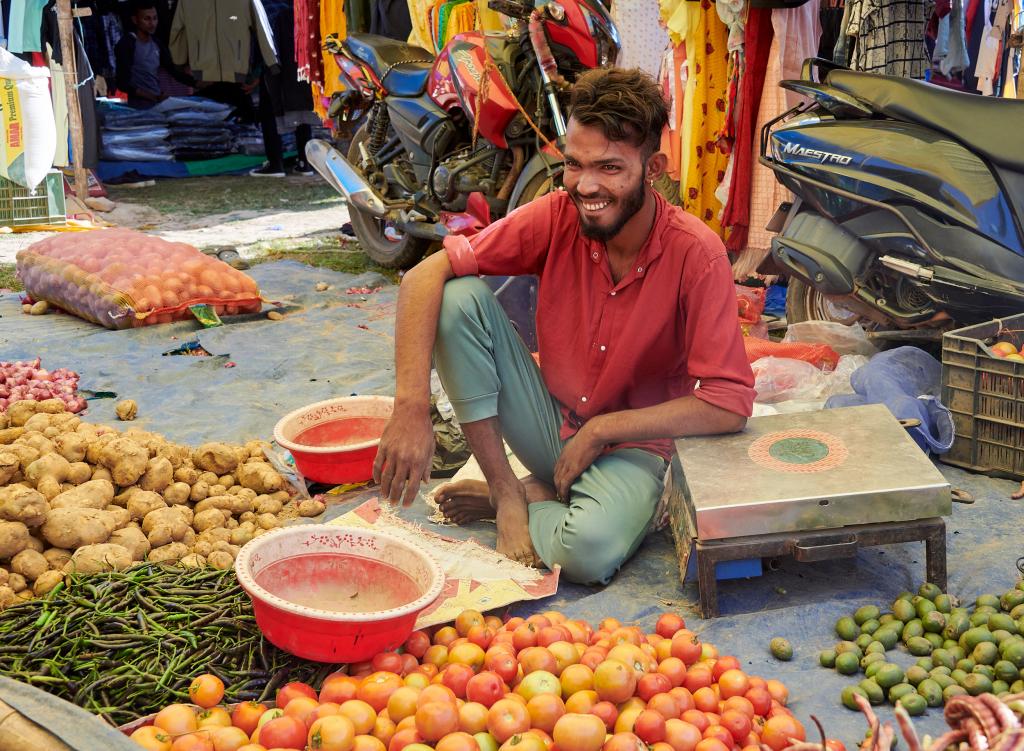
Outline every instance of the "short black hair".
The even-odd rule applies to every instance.
[[[668,106],[661,89],[651,75],[639,69],[606,68],[587,71],[578,78],[572,90],[570,116],[582,125],[599,127],[609,141],[625,141],[636,147],[643,148],[648,158],[659,149],[663,130],[668,122]]]
[[[142,11],[151,9],[155,10],[157,6],[155,0],[132,0],[130,8],[132,16],[136,15]]]

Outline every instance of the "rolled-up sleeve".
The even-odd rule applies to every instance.
[[[542,270],[552,239],[553,216],[559,201],[559,193],[553,193],[537,199],[517,209],[472,237],[453,235],[446,237],[443,243],[453,270],[456,276],[490,275],[515,275],[538,274]]]
[[[755,395],[753,374],[747,358],[738,321],[737,306],[732,271],[725,253],[711,260],[702,274],[689,286],[683,302],[688,355],[687,370],[691,377],[700,381],[694,396],[710,404],[746,417],[751,416]]]

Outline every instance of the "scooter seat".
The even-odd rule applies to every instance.
[[[369,34],[353,34],[348,36],[345,43],[352,54],[371,68],[387,91],[397,96],[417,96],[424,92],[434,56],[427,50],[382,36]]]
[[[934,129],[967,146],[993,163],[1018,172],[1024,172],[1024,142],[1018,137],[1024,130],[1024,101],[968,94],[910,79],[844,70],[833,70],[827,77],[828,84],[862,101],[878,113],[899,121],[922,124]]]

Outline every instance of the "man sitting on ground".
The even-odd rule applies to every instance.
[[[637,549],[652,523],[675,437],[741,431],[753,407],[753,378],[741,340],[731,268],[722,241],[697,218],[667,203],[651,186],[665,170],[667,158],[657,151],[668,110],[658,85],[640,70],[588,71],[574,87],[565,150],[564,190],[539,197],[471,238],[449,236],[444,251],[430,256],[404,276],[399,297],[396,330],[397,389],[394,414],[383,435],[374,474],[385,496],[410,504],[430,470],[434,441],[429,413],[431,356],[487,483],[453,483],[440,496],[444,516],[460,524],[482,518],[497,518],[497,551],[528,565],[561,565],[563,576],[580,583],[606,583]],[[539,275],[538,315],[539,369],[480,275]],[[520,482],[511,469],[502,439],[533,475]]]
[[[196,86],[196,80],[174,64],[168,50],[155,35],[158,22],[155,0],[137,0],[133,3],[131,20],[135,30],[123,35],[115,47],[116,77],[117,88],[128,95],[128,105],[138,108],[147,108],[167,98],[162,89],[158,73],[161,67],[176,80],[188,86]]]

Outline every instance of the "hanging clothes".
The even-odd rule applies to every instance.
[[[403,41],[408,39],[412,30],[412,24],[407,0],[373,0],[371,7],[371,25],[370,32],[376,34]]]
[[[13,53],[20,54],[42,51],[41,31],[43,19],[43,12],[48,0],[11,0],[9,20],[7,29],[8,35],[8,50]]]
[[[254,36],[258,54],[265,67],[277,66],[278,61],[266,15],[260,0],[180,0],[173,19],[170,35],[169,46],[174,62],[179,65],[189,65],[196,80],[208,82],[246,82],[250,75]]]
[[[407,40],[410,45],[429,50],[435,50],[431,31],[430,14],[434,4],[434,0],[408,0],[409,11],[412,27],[410,34]]]
[[[615,65],[622,68],[639,68],[654,76],[658,75],[661,59],[669,40],[667,29],[661,24],[659,6],[651,0],[614,0],[611,9],[611,17],[619,33],[621,44],[621,50]]]
[[[802,97],[779,87],[780,80],[799,78],[803,61],[817,52],[821,32],[818,0],[811,0],[801,7],[772,10],[773,35],[754,134],[759,134],[765,125],[802,101]],[[765,227],[780,205],[791,199],[789,192],[776,179],[773,171],[758,162],[760,140],[756,136],[750,148],[752,169],[748,234],[745,250],[734,268],[738,279],[754,271],[770,250],[773,235]]]
[[[77,75],[77,88],[82,125],[83,149],[83,157],[82,164],[88,169],[94,169],[98,166],[100,147],[100,131],[96,106],[95,79],[77,27],[73,35],[74,50],[72,52]],[[55,66],[63,76],[64,53],[61,47],[59,28],[57,18],[56,3],[51,0],[42,16],[40,40],[49,53],[48,60],[52,70]],[[58,132],[62,131],[62,126],[58,126]]]
[[[822,31],[818,49],[818,57],[832,61],[836,44],[840,36],[842,25],[842,20],[846,4],[845,0],[822,0],[819,14]]]
[[[751,8],[746,22],[743,63],[736,115],[736,137],[733,152],[733,162],[729,193],[723,216],[723,224],[731,230],[726,244],[730,250],[739,251],[747,245],[750,217],[751,185],[753,171],[759,140],[759,132],[756,128],[768,64],[768,59],[774,36],[772,20],[772,10],[764,8]]]
[[[925,31],[929,15],[926,11],[925,0],[850,0],[851,10],[849,24],[845,33],[855,40],[851,66],[856,70],[901,77],[922,78],[929,66],[924,43]]]
[[[1007,26],[1012,5],[1011,0],[998,0],[995,11],[995,17],[989,28],[984,32],[979,50],[975,72],[977,79],[977,90],[984,95],[992,95],[995,91],[999,73],[1003,39]]]
[[[679,43],[668,49],[664,55],[660,75],[663,90],[670,106],[668,127],[663,131],[661,150],[668,158],[667,176],[676,184],[676,193],[680,190],[682,158],[681,143],[684,113],[683,100],[685,95],[687,71],[685,44]],[[675,205],[682,205],[682,201],[678,200]]]
[[[320,121],[313,111],[313,99],[309,83],[298,79],[293,36],[294,20],[293,4],[288,0],[265,0],[265,7],[280,62],[279,70],[265,69],[262,74],[265,87],[264,92],[268,95],[270,108],[277,120],[276,127],[278,133],[290,132],[300,125],[319,125]]]
[[[321,83],[313,83],[312,88],[314,111],[323,120],[327,120],[327,112],[332,96],[343,88],[339,78],[342,73],[332,53],[323,52],[322,57]],[[341,40],[347,37],[347,18],[344,11],[342,0],[326,0],[320,4],[319,19],[319,38],[325,41],[329,35]]]
[[[294,13],[294,38],[295,56],[299,80],[307,81],[313,84],[323,85],[323,68],[320,35],[320,0],[295,0]]]
[[[729,74],[728,29],[721,20],[710,0],[695,2],[681,0],[668,20],[667,27],[684,41],[687,55],[687,77],[683,108],[683,124],[681,142],[682,161],[680,167],[683,208],[701,219],[718,234],[722,234],[720,219],[721,206],[714,192],[725,176],[729,153],[718,144],[718,135],[724,128]]]

